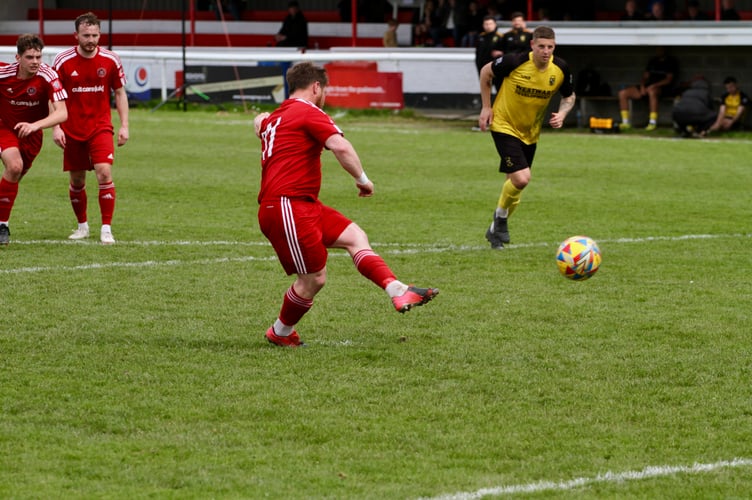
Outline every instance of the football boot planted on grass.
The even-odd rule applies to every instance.
[[[72,233],[67,239],[74,240],[79,240],[84,239],[89,237],[89,230],[88,226],[80,226],[76,229]]]
[[[486,232],[485,237],[490,244],[492,249],[502,249],[505,243],[509,243],[511,241],[508,229],[507,218],[495,217],[493,222]]]
[[[392,298],[392,302],[397,312],[403,313],[408,311],[414,307],[423,305],[433,299],[440,291],[436,288],[421,288],[410,286],[404,294]]]
[[[106,245],[110,245],[115,243],[115,240],[113,235],[110,229],[105,229],[104,227],[101,231],[100,236],[100,240],[102,244]]]
[[[267,331],[265,335],[267,340],[271,343],[278,346],[287,347],[304,347],[307,345],[302,342],[299,336],[295,330],[288,336],[277,336],[272,326]]]

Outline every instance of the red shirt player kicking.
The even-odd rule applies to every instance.
[[[100,238],[102,244],[115,244],[111,228],[116,196],[115,186],[112,177],[112,165],[114,160],[113,129],[110,107],[111,95],[114,91],[116,109],[120,119],[120,126],[117,136],[117,146],[123,146],[129,138],[128,123],[128,98],[124,87],[125,77],[120,59],[114,52],[99,47],[100,31],[100,21],[94,14],[89,12],[78,17],[75,21],[75,35],[78,45],[58,54],[53,64],[69,96],[68,107],[70,111],[69,120],[53,131],[53,140],[64,150],[63,167],[70,175],[69,193],[72,206],[78,222],[78,227],[68,238],[75,240],[86,238],[90,235],[87,217],[87,197],[85,187],[86,171],[95,170],[99,187],[99,204],[102,222]]]
[[[286,74],[291,97],[272,113],[261,113],[254,120],[255,133],[262,141],[261,165],[262,169],[258,218],[261,230],[271,243],[287,275],[296,274],[297,278],[287,291],[277,320],[266,332],[267,341],[277,345],[295,347],[303,345],[294,327],[313,304],[314,297],[326,283],[327,248],[342,248],[349,253],[358,271],[386,291],[398,313],[429,302],[438,293],[438,289],[413,287],[398,281],[384,260],[371,249],[366,233],[357,225],[333,208],[323,205],[318,199],[321,183],[321,154],[324,147],[331,151],[344,169],[353,177],[362,197],[371,197],[375,188],[364,172],[359,157],[350,142],[344,138],[342,132],[322,109],[328,80],[325,70],[305,61],[290,68]]]
[[[49,66],[41,62],[44,45],[41,39],[35,35],[28,34],[18,37],[16,63],[0,66],[0,155],[3,165],[3,172],[0,181],[0,245],[9,245],[10,233],[8,223],[17,194],[20,180],[31,167],[42,146],[43,138],[42,129],[54,126],[66,120],[67,112],[65,103],[66,93],[58,78],[57,73]]]

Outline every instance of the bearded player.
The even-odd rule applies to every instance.
[[[89,237],[87,210],[86,172],[94,169],[98,183],[98,197],[102,224],[99,239],[103,245],[116,243],[111,228],[116,198],[116,193],[112,175],[112,167],[114,159],[113,128],[110,106],[111,94],[114,94],[115,106],[120,119],[117,141],[119,147],[125,145],[129,138],[128,119],[128,100],[125,88],[125,77],[120,58],[113,52],[99,46],[100,34],[100,20],[90,11],[75,19],[75,35],[78,45],[59,53],[53,63],[69,96],[70,119],[53,131],[54,142],[63,149],[63,169],[70,174],[69,198],[79,225],[68,238],[76,241]]]
[[[304,345],[294,327],[313,304],[313,299],[325,284],[328,248],[346,249],[360,273],[387,292],[395,309],[401,313],[430,301],[439,291],[434,288],[419,288],[399,282],[384,260],[371,249],[366,233],[357,225],[336,210],[321,203],[318,198],[321,185],[321,154],[325,147],[332,152],[343,168],[352,176],[361,197],[373,196],[374,186],[365,174],[357,152],[323,109],[328,79],[325,69],[304,61],[294,66],[286,74],[290,95],[274,113],[261,113],[254,120],[255,133],[262,141],[261,165],[262,169],[258,217],[260,229],[272,244],[286,273],[298,276],[285,294],[278,318],[266,333],[267,340],[275,345],[294,347]]]

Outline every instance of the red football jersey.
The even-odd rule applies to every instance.
[[[288,99],[261,123],[262,151],[261,155],[262,175],[258,201],[276,199],[282,196],[294,199],[299,198],[317,200],[321,184],[321,154],[326,141],[334,134],[343,134],[326,113],[312,103],[301,99]]]
[[[49,115],[49,101],[60,101],[66,99],[67,94],[58,78],[58,74],[49,65],[42,63],[34,76],[28,79],[21,79],[17,78],[18,62],[0,66],[0,120],[12,130],[18,122],[34,122]]]
[[[113,132],[110,101],[112,92],[124,86],[126,82],[123,68],[119,57],[113,52],[99,47],[95,56],[91,58],[86,58],[77,53],[77,47],[73,47],[58,54],[53,63],[68,94],[68,120],[60,125],[66,134],[79,141],[85,141],[95,133],[104,130]]]

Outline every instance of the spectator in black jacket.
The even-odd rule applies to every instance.
[[[644,20],[645,14],[641,11],[638,8],[636,0],[627,0],[625,4],[625,9],[620,18],[621,21],[639,21]]]
[[[300,8],[299,4],[296,0],[291,0],[288,4],[288,14],[284,20],[279,32],[274,36],[278,46],[285,47],[295,47],[308,48],[308,23]]]
[[[737,21],[741,20],[741,16],[736,9],[734,4],[734,0],[722,0],[721,20],[730,20]]]

